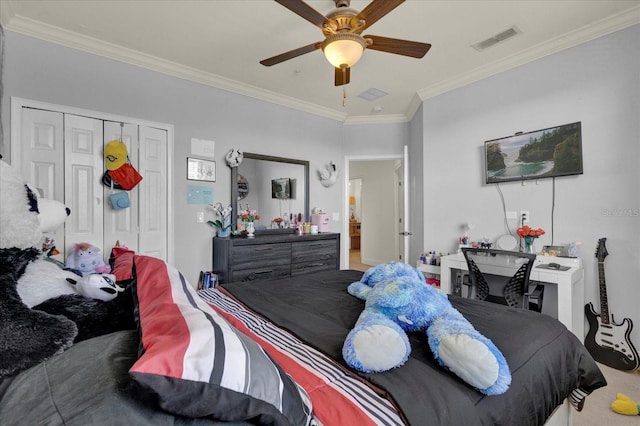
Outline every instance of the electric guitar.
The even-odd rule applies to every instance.
[[[585,339],[585,346],[595,360],[610,367],[621,370],[632,370],[638,368],[640,364],[638,354],[629,338],[633,325],[630,319],[626,318],[619,324],[614,322],[613,315],[609,315],[604,268],[604,261],[608,253],[605,246],[606,238],[599,238],[598,245],[595,255],[598,260],[599,284],[601,314],[596,313],[592,303],[585,304],[585,313],[589,326],[589,331]]]

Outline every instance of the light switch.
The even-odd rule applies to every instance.
[[[204,212],[197,212],[197,223],[204,223]]]
[[[333,212],[332,215],[332,220],[337,222],[338,221],[340,220],[340,217],[338,212]]]

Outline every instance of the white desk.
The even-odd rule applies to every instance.
[[[581,258],[564,258],[544,256],[537,256],[529,280],[545,283],[555,284],[557,288],[557,319],[578,337],[581,343],[584,339],[584,272]],[[440,287],[443,292],[451,294],[455,280],[454,274],[460,271],[467,271],[467,265],[463,253],[441,257],[441,266]],[[551,261],[571,268],[565,271],[537,268],[537,265],[551,263]]]

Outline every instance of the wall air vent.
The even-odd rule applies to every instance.
[[[522,32],[516,27],[514,26],[508,29],[485,40],[479,42],[472,45],[472,47],[478,51],[482,51],[490,47],[502,42],[515,36]]]

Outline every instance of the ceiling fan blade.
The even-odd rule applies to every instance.
[[[260,61],[260,64],[267,66],[271,66],[302,55],[311,52],[320,48],[323,42],[317,42],[280,54],[275,56],[264,60]]]
[[[376,36],[366,34],[365,39],[371,39],[372,43],[366,47],[369,49],[406,56],[417,58],[421,58],[424,57],[431,47],[431,44],[398,39]]]
[[[339,86],[348,84],[350,81],[350,67],[342,68],[335,67],[335,86]]]
[[[358,15],[358,19],[364,19],[366,25],[361,29],[363,30],[369,27],[398,6],[405,1],[403,0],[372,0]]]
[[[275,0],[275,1],[291,11],[315,25],[321,29],[323,29],[323,26],[326,21],[326,17],[319,12],[314,9],[302,0]]]

